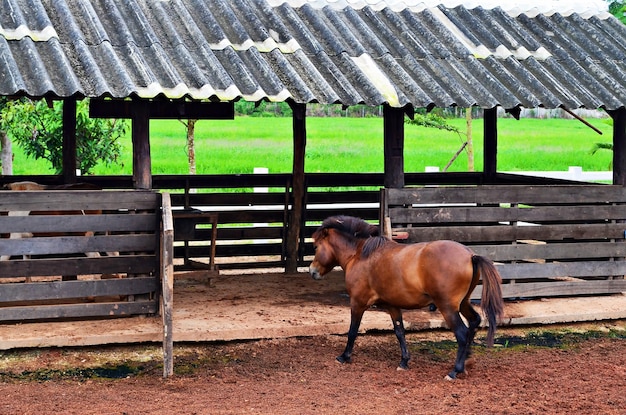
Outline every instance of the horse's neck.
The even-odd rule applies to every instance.
[[[349,242],[342,239],[341,243],[336,244],[334,250],[336,259],[338,260],[339,264],[344,271],[349,267],[350,262],[354,259],[357,254],[358,249]]]

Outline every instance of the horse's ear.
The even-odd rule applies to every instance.
[[[328,228],[324,227],[320,227],[312,236],[312,238],[316,241],[320,239],[325,238],[328,234]]]
[[[379,227],[374,225],[370,225],[370,227],[369,232],[371,236],[380,236],[380,229]]]

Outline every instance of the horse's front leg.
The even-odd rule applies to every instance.
[[[410,359],[410,355],[407,346],[405,336],[405,329],[403,324],[402,313],[400,309],[391,307],[393,308],[388,308],[388,311],[392,319],[393,324],[395,333],[399,343],[401,351],[401,360],[397,370],[408,370],[408,362]]]
[[[353,306],[351,308],[351,320],[346,347],[344,351],[341,355],[336,358],[337,361],[341,363],[348,363],[351,361],[351,357],[353,350],[354,344],[357,337],[360,325],[365,308]]]

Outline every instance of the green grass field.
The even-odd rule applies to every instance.
[[[521,119],[503,118],[498,120],[498,171],[567,170],[569,166],[581,166],[584,171],[610,171],[611,152],[607,151],[589,154],[595,142],[612,142],[612,126],[605,120],[592,118],[591,123],[605,133],[601,136],[577,120],[569,119]],[[238,117],[227,121],[200,121],[195,125],[197,174],[239,174],[252,173],[254,167],[267,167],[271,173],[291,173],[293,148],[290,117],[276,118]],[[307,121],[307,142],[305,168],[307,172],[383,172],[383,118],[323,118],[309,117]],[[454,133],[428,128],[405,125],[405,172],[423,172],[426,166],[437,166],[442,170],[461,146],[463,139]],[[152,168],[154,174],[184,174],[188,173],[185,142],[185,127],[179,121],[151,121],[151,146]],[[14,174],[53,174],[46,161],[27,159],[15,145]],[[99,175],[132,174],[132,147],[129,133],[123,141],[122,165],[109,166],[99,165],[94,172]],[[483,156],[482,120],[473,120],[473,136],[476,170],[482,170]],[[462,153],[448,171],[467,171],[467,156]],[[465,132],[465,119],[454,119],[448,121]]]

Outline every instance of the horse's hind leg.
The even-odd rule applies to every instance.
[[[392,319],[394,327],[394,331],[398,340],[400,346],[401,352],[401,360],[397,370],[408,370],[408,362],[410,359],[410,355],[408,351],[405,336],[405,329],[403,324],[402,313],[400,309],[394,308],[388,308],[388,311]]]
[[[471,349],[476,333],[481,322],[481,318],[479,313],[477,313],[470,303],[469,299],[462,301],[460,310],[461,314],[467,319],[469,327],[469,334],[467,340],[466,362],[468,366],[470,363],[467,359],[470,358],[472,350]]]
[[[348,338],[345,350],[341,355],[336,358],[337,361],[341,363],[348,363],[351,361],[351,357],[353,350],[354,345],[358,332],[362,318],[365,308],[352,306],[351,309],[351,320],[350,327],[348,333]]]
[[[456,379],[457,374],[465,372],[465,360],[466,360],[469,348],[470,329],[464,323],[459,312],[442,313],[444,318],[449,327],[454,333],[458,347],[454,369],[445,378],[449,380]]]

